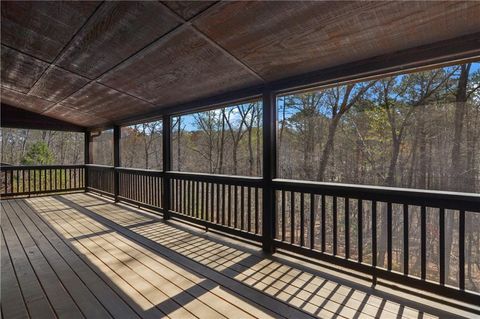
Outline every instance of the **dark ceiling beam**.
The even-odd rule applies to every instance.
[[[149,113],[123,119],[114,123],[118,125],[128,125],[135,124],[145,121],[158,119],[165,114],[176,115],[196,111],[210,109],[227,104],[244,101],[260,95],[264,87],[268,87],[278,94],[341,83],[377,78],[394,74],[412,72],[450,65],[475,61],[480,61],[480,32],[469,35],[418,47],[339,66],[313,72],[268,83],[261,86],[249,87],[219,95],[205,98],[185,103],[163,107]]]
[[[239,103],[248,101],[261,96],[264,89],[263,85],[259,86],[251,87],[244,89],[238,90],[202,99],[197,100],[194,102],[181,104],[170,107],[162,108],[161,110],[157,110],[144,114],[127,118],[123,120],[115,122],[116,125],[123,125],[121,126],[137,124],[146,121],[159,120],[164,115],[171,115],[173,116],[195,111],[204,111],[220,107],[228,103]],[[92,127],[92,131],[100,128]],[[99,129],[105,129],[110,127],[102,127]]]
[[[417,47],[371,58],[343,65],[312,72],[272,82],[270,86],[278,92],[295,90],[318,86],[323,86],[335,83],[347,82],[372,78],[376,78],[401,73],[409,73],[439,67],[480,60],[480,32],[476,33]]]
[[[7,104],[1,103],[1,115],[0,126],[7,128],[33,129],[44,130],[67,131],[78,132],[82,132],[87,131],[85,127],[80,126],[67,122],[36,113],[11,106]]]

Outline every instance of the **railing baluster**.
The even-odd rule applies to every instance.
[[[249,232],[251,232],[251,188],[249,187],[247,187],[247,221],[248,225],[247,230]]]
[[[388,270],[392,270],[392,242],[393,238],[392,231],[392,203],[388,201],[387,206],[387,268]]]
[[[209,183],[207,181],[206,186],[206,203],[205,214],[205,218],[208,222],[209,218],[209,203],[210,195],[209,191],[210,191]]]
[[[403,222],[404,220],[403,227],[403,249],[404,275],[408,276],[409,272],[409,216],[408,205],[404,203],[403,208]]]
[[[7,171],[4,171],[2,175],[4,175],[4,194],[8,194],[8,175]]]
[[[445,285],[445,210],[444,208],[440,208],[439,213],[439,241],[440,239],[439,246],[440,253],[439,270],[439,280],[441,285]]]
[[[421,279],[424,280],[426,279],[426,206],[422,205],[421,208],[421,224],[420,222],[421,230]]]
[[[194,194],[195,196],[194,189],[194,184],[193,180],[189,180],[189,200],[189,214],[190,216],[194,216]]]
[[[291,203],[290,210],[291,208],[290,216],[291,220],[290,222],[291,226],[290,233],[290,240],[292,244],[295,242],[295,199],[295,192],[291,191],[290,194],[291,197],[290,202]]]
[[[202,218],[205,220],[207,220],[208,212],[208,191],[209,191],[208,187],[208,183],[206,182],[205,181],[203,187],[205,191],[204,200],[204,208]]]
[[[285,190],[282,189],[281,193],[282,199],[282,205],[281,209],[282,219],[282,241],[285,241],[286,227],[286,220],[285,222],[286,214],[286,207],[285,203],[286,201]]]
[[[231,198],[232,200],[231,191],[231,185],[228,185],[228,226],[231,227],[232,225],[232,210],[231,212],[232,207]]]
[[[344,218],[345,236],[345,259],[349,259],[350,257],[350,205],[350,201],[348,197],[347,196],[344,200],[344,210],[345,214]]]
[[[357,245],[358,253],[358,262],[362,263],[363,261],[363,201],[362,199],[358,199],[358,206],[357,215],[358,213],[357,220],[357,229],[358,241]]]
[[[199,218],[200,218],[200,209],[199,211],[200,203],[200,199],[199,195],[200,193],[199,189],[200,185],[200,182],[197,181],[196,184],[196,202],[195,206],[196,210],[196,217]]]
[[[195,182],[192,180],[190,180],[189,183],[190,206],[189,210],[190,212],[190,216],[196,217],[195,216],[195,204],[194,206],[195,198]]]
[[[375,267],[377,266],[377,203],[376,201],[372,201],[372,222],[371,226],[372,234],[372,266]]]
[[[337,254],[337,243],[338,245],[337,234],[338,233],[337,224],[338,219],[337,212],[337,198],[338,197],[334,196],[332,202],[332,222],[333,230],[332,228],[333,236],[333,255],[336,256]]]
[[[221,207],[222,213],[222,225],[226,225],[226,215],[225,208],[226,204],[225,203],[226,199],[226,195],[225,190],[226,188],[225,184],[222,184],[222,209]]]
[[[17,170],[16,173],[16,180],[17,186],[16,184],[17,192],[18,194],[19,192],[19,170]]]
[[[175,192],[175,198],[174,209],[176,212],[180,212],[179,207],[179,183],[178,179],[173,179],[174,188]]]
[[[325,206],[326,202],[325,195],[321,195],[321,251],[324,252],[325,252],[326,248],[326,208]]]
[[[210,219],[208,219],[212,222],[215,222],[215,183],[211,183],[211,204],[210,215]]]
[[[188,215],[188,197],[187,193],[188,189],[188,181],[184,179],[182,182],[183,203],[182,212],[183,214]]]
[[[217,183],[216,186],[216,217],[215,221],[216,223],[220,223],[220,184]]]
[[[258,222],[260,217],[259,212],[259,203],[258,198],[259,200],[258,192],[259,194],[259,188],[257,187],[255,187],[255,234],[258,234],[259,232]]]
[[[243,230],[245,229],[244,225],[245,215],[244,205],[245,207],[244,198],[244,187],[242,186],[240,186],[240,195],[241,213],[240,212],[241,220],[241,229]]]
[[[464,210],[460,210],[459,213],[459,268],[459,289],[464,291],[465,287],[465,216],[466,212]]]
[[[300,228],[300,246],[305,246],[304,233],[304,229],[305,225],[304,220],[304,194],[302,191],[300,194]]]
[[[310,193],[310,249],[314,249],[315,247],[315,242],[314,244],[315,236],[315,197],[314,193]]]
[[[237,228],[238,221],[237,211],[238,213],[238,199],[237,201],[238,195],[238,189],[236,184],[234,187],[234,227]]]

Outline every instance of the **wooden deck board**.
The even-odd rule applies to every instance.
[[[3,213],[8,205],[2,204],[2,230],[5,237],[5,241],[9,251],[13,266],[17,275],[19,286],[22,291],[27,308],[31,318],[54,318],[56,315],[50,302],[41,284],[38,279],[32,266],[21,244],[15,234],[12,226]]]
[[[28,311],[14,270],[6,245],[2,230],[1,239],[1,279],[2,283],[1,287],[2,309],[2,313],[4,317],[13,318],[28,318]]]
[[[464,311],[454,312],[440,305],[438,309],[395,297],[372,293],[372,289],[361,289],[358,284],[347,285],[343,280],[336,281],[327,275],[323,276],[262,255],[254,246],[219,240],[215,237],[174,223],[165,223],[151,214],[90,195],[74,194],[2,201],[2,317],[7,318],[54,318],[58,317],[117,318],[265,318],[269,317],[308,318],[406,318],[471,317]]]
[[[95,268],[89,267],[88,260],[85,260],[83,255],[74,253],[73,247],[69,242],[65,242],[44,223],[37,214],[32,211],[23,201],[18,201],[19,206],[23,208],[24,218],[30,220],[55,248],[69,264],[82,281],[97,298],[104,307],[116,318],[120,318],[124,317],[131,318],[135,318],[136,313],[142,312],[140,308],[136,308],[136,303],[129,303],[130,298],[121,299],[122,293],[115,285],[109,286],[108,278],[104,276],[102,272],[95,272]],[[159,318],[157,316],[145,318]]]

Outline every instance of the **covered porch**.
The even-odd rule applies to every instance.
[[[480,2],[377,1],[276,1],[8,2],[1,3],[2,23],[1,128],[77,133],[80,141],[75,164],[2,163],[0,170],[2,249],[2,316],[6,318],[134,318],[222,318],[264,317],[307,318],[480,318],[480,172]],[[141,136],[145,141],[155,134],[157,145],[141,155],[128,138]],[[131,127],[154,123],[150,134]],[[144,155],[146,164],[137,166],[129,162]],[[238,156],[243,154],[246,165],[240,170]],[[206,153],[198,147],[202,141],[209,147]],[[2,133],[2,146],[12,144]],[[131,161],[121,156],[128,149]],[[154,156],[155,168],[147,163]],[[101,161],[100,150],[107,154]]]

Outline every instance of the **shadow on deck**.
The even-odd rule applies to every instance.
[[[174,221],[165,222],[153,214],[88,194],[72,194],[2,201],[2,313],[5,318],[42,312],[47,317],[85,317],[146,318],[173,317],[222,318],[272,317],[301,318],[442,318],[473,317],[477,314],[380,286],[372,289],[369,282],[281,254],[266,257],[257,246],[231,239]]]

